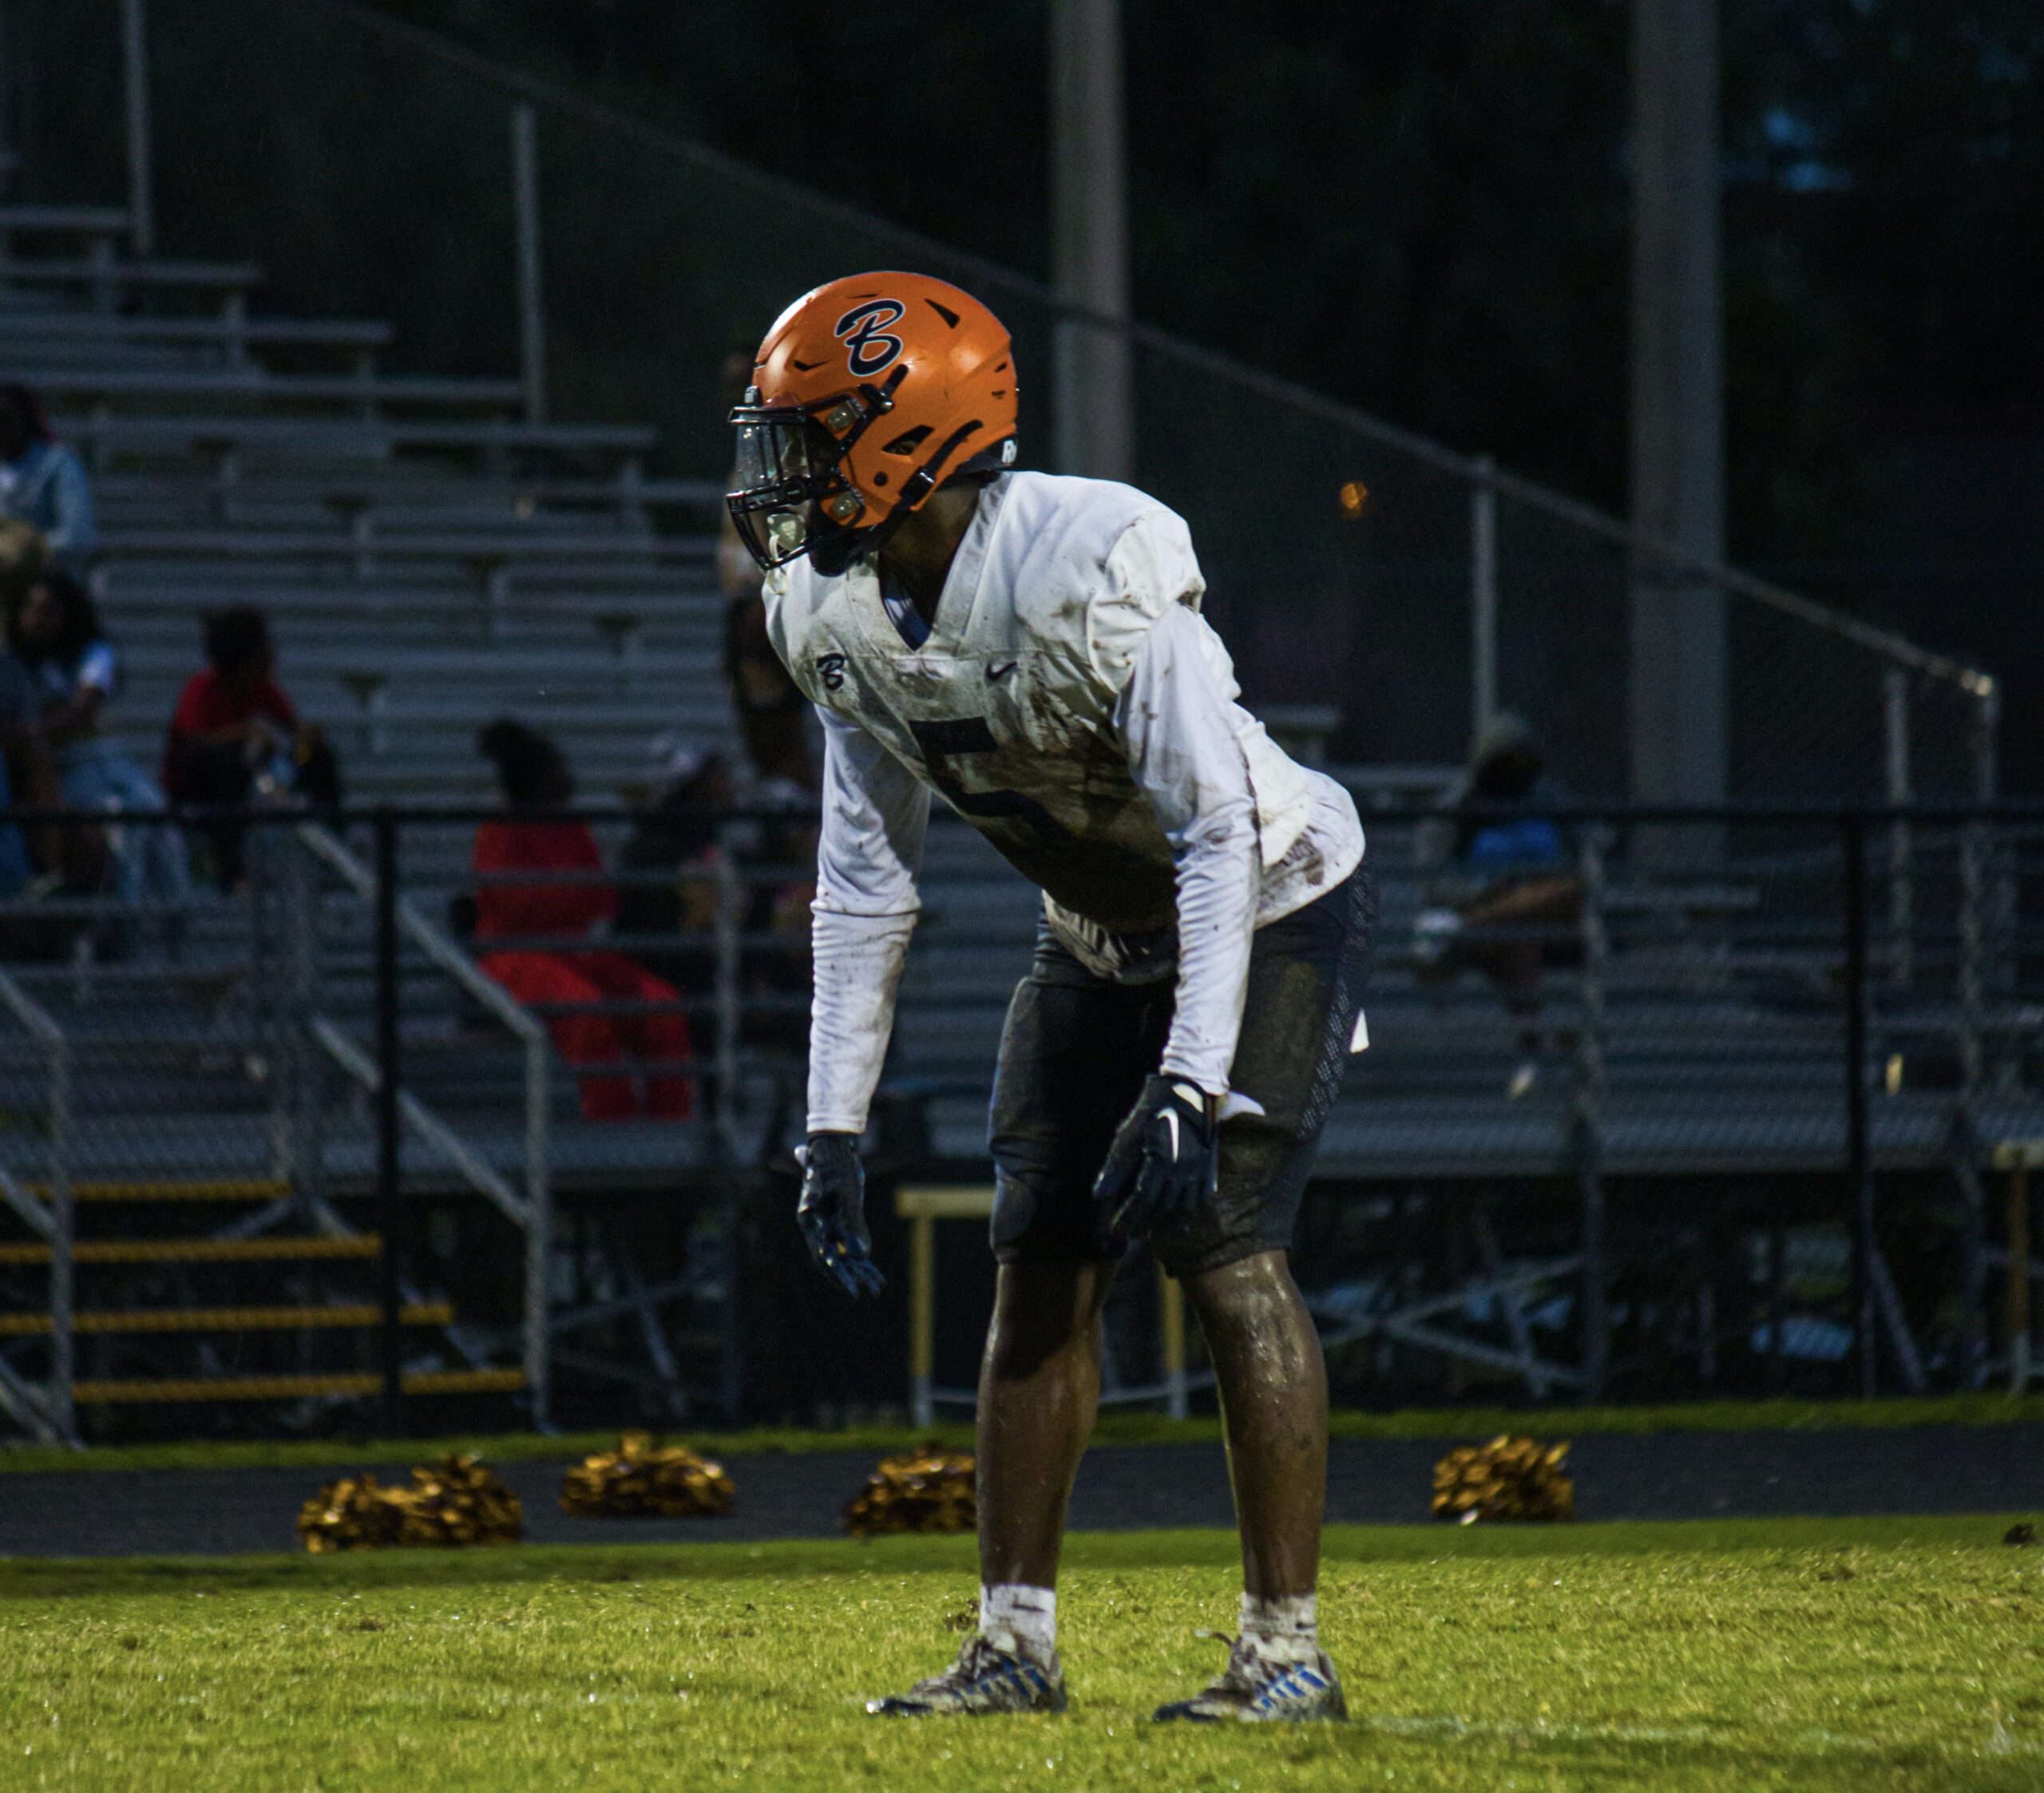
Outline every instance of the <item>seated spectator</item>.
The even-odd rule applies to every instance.
[[[545,811],[564,806],[573,796],[572,776],[553,739],[513,721],[498,721],[481,732],[478,750],[494,763],[507,813],[479,829],[472,860],[478,879],[473,912],[481,968],[522,1003],[592,1005],[592,1011],[552,1015],[548,1026],[558,1049],[577,1071],[583,1114],[588,1118],[687,1118],[692,1111],[691,1079],[678,1068],[691,1057],[688,1027],[675,988],[619,952],[583,944],[612,922],[618,907],[616,889],[601,877],[553,881],[561,873],[601,873],[601,849],[585,824],[539,819]],[[593,1011],[594,1005],[616,1000],[675,1005],[669,1010],[613,1015]],[[637,1077],[624,1068],[630,1056],[657,1067]],[[519,874],[548,874],[547,881],[520,882]]]
[[[39,726],[40,703],[36,687],[12,651],[0,650],[0,807],[53,812],[66,807],[55,758]],[[104,831],[96,826],[38,822],[25,827],[9,823],[5,833],[20,845],[30,869],[25,883],[35,883],[50,893],[91,893],[103,887],[109,865]],[[11,845],[0,849],[13,864]]]
[[[1582,886],[1572,869],[1567,833],[1551,812],[1566,806],[1566,796],[1544,774],[1544,750],[1524,719],[1507,713],[1495,718],[1476,738],[1466,776],[1444,801],[1440,816],[1421,826],[1416,841],[1416,857],[1428,877],[1428,903],[1416,922],[1415,956],[1422,982],[1448,982],[1467,968],[1479,969],[1491,981],[1518,1023],[1522,1059],[1508,1083],[1507,1095],[1519,1098],[1535,1087],[1548,1042],[1539,1016],[1543,967],[1575,963],[1580,953],[1574,930],[1581,916]]]
[[[120,685],[118,654],[103,633],[90,596],[69,574],[53,568],[34,580],[10,608],[6,631],[9,649],[30,680],[41,706],[36,725],[53,752],[62,802],[67,807],[120,814],[160,814],[167,808],[160,792],[119,742],[101,732],[101,712]],[[118,829],[113,885],[123,900],[181,904],[189,896],[188,869],[182,834],[173,826],[151,825]]]
[[[42,693],[28,669],[13,652],[0,644],[0,805],[53,812],[65,806],[56,761],[41,727]],[[6,869],[0,877],[6,895],[92,894],[102,888],[109,865],[104,832],[97,826],[40,822],[25,827],[10,823],[0,834],[0,857]],[[0,620],[3,620],[42,573],[44,562],[41,536],[27,524],[0,520]],[[18,922],[10,927],[1,949],[18,956],[62,956],[63,942],[47,928]],[[25,857],[28,873],[17,885],[14,877]],[[24,928],[37,943],[24,939]]]
[[[39,532],[52,564],[81,572],[97,544],[90,481],[76,453],[55,440],[39,404],[27,388],[16,382],[0,383],[0,517],[27,524]]]
[[[259,609],[238,606],[209,617],[203,635],[208,666],[194,674],[184,687],[170,722],[163,763],[163,786],[171,802],[181,807],[238,809],[254,802],[301,803],[326,809],[338,809],[342,797],[335,758],[317,726],[303,722],[275,679],[275,651],[266,619]],[[215,879],[225,891],[243,888],[246,882],[242,827],[223,821],[208,829]]]

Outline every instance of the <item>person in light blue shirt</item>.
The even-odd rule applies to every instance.
[[[38,727],[54,752],[64,803],[73,809],[103,812],[111,817],[160,814],[167,808],[161,791],[121,742],[101,730],[103,708],[120,687],[118,653],[102,631],[90,596],[74,578],[53,568],[34,580],[9,611],[6,629],[8,650],[26,671],[42,702]],[[117,835],[114,890],[124,900],[181,906],[191,895],[188,866],[183,836],[176,826],[152,823],[121,828],[117,821],[108,831]]]
[[[1575,842],[1557,813],[1567,809],[1567,794],[1546,774],[1544,749],[1527,722],[1503,712],[1479,732],[1464,778],[1415,836],[1416,858],[1428,878],[1427,906],[1416,919],[1414,968],[1422,984],[1445,984],[1468,968],[1479,969],[1495,988],[1516,1025],[1521,1058],[1507,1083],[1507,1096],[1516,1100],[1534,1090],[1551,1045],[1540,1013],[1543,969],[1577,963],[1583,889],[1574,865]]]
[[[83,568],[97,548],[97,534],[92,489],[85,467],[73,451],[55,439],[36,397],[24,385],[0,382],[0,516],[30,524],[41,532],[50,563],[74,571]]]

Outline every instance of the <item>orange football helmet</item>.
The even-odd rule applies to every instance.
[[[998,471],[1016,458],[1016,389],[1008,331],[983,303],[950,284],[922,275],[881,271],[830,282],[795,301],[770,327],[758,354],[751,388],[729,418],[738,433],[737,471],[727,505],[741,537],[762,567],[770,569],[807,553],[822,572],[833,576],[883,540],[891,528],[948,480]]]

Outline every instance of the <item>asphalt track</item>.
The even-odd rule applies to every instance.
[[[1882,1429],[1590,1435],[1575,1443],[1569,1459],[1583,1520],[2034,1512],[2044,1518],[2044,1425],[2008,1425]],[[406,1480],[406,1464],[336,1463],[332,1469],[0,1473],[0,1557],[236,1554],[296,1548],[293,1521],[302,1502],[339,1475],[368,1466],[387,1480]],[[719,1520],[594,1520],[564,1516],[557,1505],[563,1463],[528,1461],[501,1466],[524,1505],[528,1539],[545,1543],[762,1540],[837,1534],[839,1510],[873,1465],[866,1453],[822,1452],[727,1458],[738,1490],[737,1511]],[[1074,1494],[1071,1524],[1090,1530],[1231,1524],[1225,1458],[1218,1444],[1103,1447],[1088,1453]],[[1332,1451],[1328,1513],[1331,1522],[1425,1524],[1433,1462],[1460,1439],[1337,1442]]]

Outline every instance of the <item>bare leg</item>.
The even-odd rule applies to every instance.
[[[1246,1590],[1259,1599],[1302,1594],[1315,1589],[1325,1502],[1328,1427],[1325,1369],[1317,1336],[1290,1274],[1286,1254],[1273,1251],[1243,1259],[1187,1280],[1186,1288],[1214,1363],[1225,1422],[1231,1479],[1242,1543]]]
[[[1116,1268],[1111,1262],[1004,1265],[999,1269],[995,1305],[980,1373],[977,1429],[977,1484],[981,1577],[984,1583],[1055,1586],[1069,1492],[1096,1416],[1101,1374],[1098,1320]]]

